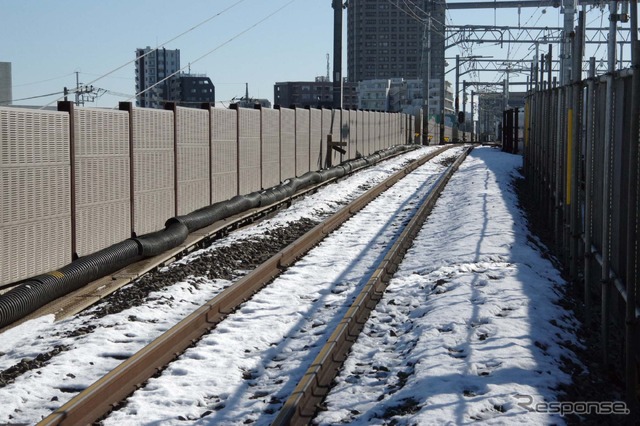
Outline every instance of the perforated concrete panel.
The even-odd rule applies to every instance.
[[[295,177],[295,147],[295,110],[281,107],[280,112],[281,154],[281,173],[280,177],[281,181],[294,177]]]
[[[376,152],[376,151],[380,150],[381,144],[381,112],[373,112],[373,118],[374,122],[373,129],[374,134],[373,137],[373,141],[372,152]]]
[[[263,108],[261,111],[262,117],[262,168],[262,184],[263,188],[269,188],[280,184],[280,111],[276,109]]]
[[[237,127],[237,111],[228,109],[216,108],[210,110],[211,118],[211,191],[212,203],[226,200],[238,195],[238,170],[237,166],[238,152]]]
[[[324,151],[322,136],[322,111],[319,109],[310,109],[310,169],[315,171],[321,169],[323,164],[323,160],[322,156]]]
[[[327,135],[331,134],[332,126],[332,110],[328,109],[322,109],[322,123],[321,134],[323,150],[322,163],[322,168],[326,168],[326,159],[328,153],[327,140]]]
[[[341,114],[340,141],[345,142],[346,146],[341,147],[347,152],[341,156],[341,160],[344,161],[350,159],[350,137],[351,133],[350,122],[350,110],[342,110]]]
[[[356,148],[357,156],[362,156],[364,153],[364,128],[365,130],[364,123],[364,111],[358,110],[356,113],[357,116],[356,121],[356,125],[357,129],[356,134]]]
[[[348,147],[349,159],[355,159],[357,155],[357,111],[353,110],[349,110],[349,130],[350,134]]]
[[[11,108],[0,108],[0,284],[10,283],[53,270],[70,262],[72,253],[71,248],[70,171],[69,136],[69,121],[67,113],[33,111]]]
[[[76,211],[76,249],[79,256],[87,255],[131,237],[129,127],[128,113],[120,111],[99,110],[84,108],[74,108]]]
[[[176,137],[177,215],[183,215],[210,204],[210,158],[209,111],[183,107],[177,107],[175,113]]]
[[[137,108],[132,110],[132,131],[134,201],[133,208],[133,230],[137,235],[141,235],[162,229],[167,219],[175,216],[175,169],[174,146],[174,119],[172,111]]]
[[[363,124],[364,129],[363,132],[363,153],[366,157],[372,152],[371,148],[372,142],[371,137],[372,139],[372,133],[371,128],[372,122],[371,118],[372,112],[366,111],[363,114],[364,123]]]
[[[333,142],[342,141],[342,110],[337,109],[331,109],[331,132],[333,136]],[[335,150],[332,150],[332,165],[335,166],[339,164],[342,160],[342,154]]]
[[[239,149],[238,153],[239,157],[239,193],[242,195],[257,191],[261,189],[261,164],[260,131],[260,110],[241,108],[238,110],[239,130]]]
[[[309,110],[298,108],[295,109],[296,117],[296,176],[300,176],[309,171],[310,153],[309,115]]]
[[[381,141],[381,149],[387,148],[389,145],[389,120],[390,114],[388,113],[382,113],[381,115],[382,123],[382,127],[381,132],[382,136]]]
[[[411,118],[411,131],[414,133],[411,133],[415,135],[416,131],[418,127],[417,118],[413,116]]]

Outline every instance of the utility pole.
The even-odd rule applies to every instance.
[[[78,106],[80,105],[80,89],[79,76],[79,72],[77,71],[75,72],[76,76],[76,84],[75,101],[75,105]]]
[[[472,89],[471,94],[471,122],[472,126],[471,131],[471,142],[475,142],[475,130],[474,111],[474,99],[475,93]]]
[[[423,36],[423,61],[426,61],[426,66],[423,66],[423,104],[422,143],[424,145],[429,145],[429,90],[430,82],[431,60],[431,11],[429,7],[427,10],[428,15]]]
[[[462,104],[463,110],[463,115],[465,120],[465,124],[463,134],[463,142],[466,142],[466,134],[468,127],[467,121],[466,118],[466,100],[467,102],[466,95],[466,91],[467,85],[466,80],[463,80],[463,100]]]
[[[459,76],[460,58],[458,54],[456,56],[456,68],[455,84],[454,103],[455,115],[454,120],[454,124],[452,132],[453,134],[453,142],[458,142],[459,136],[459,122],[458,118],[459,110],[459,95],[458,97],[459,89]]]
[[[577,0],[562,0],[562,12],[564,16],[564,23],[562,35],[562,41],[560,55],[560,85],[570,84],[571,80],[572,71],[571,50],[572,34],[574,30],[574,23],[577,6]]]
[[[336,109],[341,109],[343,104],[342,102],[343,94],[342,92],[343,86],[341,71],[342,67],[342,15],[343,5],[342,0],[332,0],[332,7],[334,10],[334,31],[333,74],[333,107]]]
[[[103,89],[94,88],[93,86],[87,86],[79,82],[79,72],[75,71],[76,79],[75,102],[75,106],[84,106],[85,101],[91,102],[95,101],[96,97],[100,96]],[[65,87],[65,98],[69,92]]]
[[[441,120],[440,121],[440,131],[439,144],[443,145],[445,142],[445,95],[446,91],[445,70],[445,55],[446,45],[445,47],[446,16],[445,11],[446,7],[445,0],[432,0],[430,3],[432,10],[432,16],[435,15],[434,24],[435,22],[434,35],[436,37],[435,44],[436,57],[435,70],[434,70],[440,81],[439,91]]]

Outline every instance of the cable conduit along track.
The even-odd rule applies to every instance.
[[[412,147],[404,145],[392,148],[384,152],[375,153],[367,157],[348,161],[331,169],[309,172],[299,177],[289,179],[284,183],[275,187],[241,196],[207,206],[185,215],[168,219],[164,229],[123,241],[81,258],[57,270],[27,279],[0,295],[0,330],[27,318],[36,317],[35,311],[63,296],[75,291],[82,291],[82,287],[103,277],[113,277],[136,262],[159,256],[165,259],[146,263],[154,265],[163,263],[209,236],[205,235],[186,243],[189,235],[215,223],[226,220],[250,210],[276,209],[281,205],[316,188],[321,185],[330,183],[380,161],[407,151]],[[131,274],[126,272],[131,278],[118,280],[118,284],[111,282],[108,286],[109,294],[141,275],[140,273]],[[83,309],[101,298],[90,293],[81,304]],[[61,303],[67,315],[79,312],[67,303]],[[237,224],[245,223],[244,218],[233,222]],[[141,271],[148,272],[151,268]],[[170,251],[169,255],[162,254]]]
[[[340,370],[352,345],[356,340],[369,316],[370,312],[375,308],[402,259],[420,230],[450,178],[471,150],[471,146],[451,165],[439,179],[422,204],[419,210],[407,225],[380,263],[318,355],[281,409],[272,425],[303,425],[311,422],[320,404],[328,393],[332,382]]]
[[[238,306],[249,298],[322,240],[328,234],[337,228],[391,186],[409,173],[450,148],[444,147],[413,162],[355,200],[288,246],[199,308],[186,318],[83,391],[43,420],[40,424],[47,425],[92,423],[106,414],[116,405],[132,393],[143,383],[167,365],[228,315],[236,310]]]

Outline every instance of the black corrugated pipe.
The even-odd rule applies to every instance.
[[[366,158],[359,158],[330,169],[308,172],[300,177],[290,179],[281,185],[262,191],[240,196],[199,209],[189,214],[169,219],[165,224],[165,229],[121,242],[92,254],[83,257],[55,271],[28,279],[10,291],[0,296],[0,328],[9,325],[48,303],[95,280],[115,272],[143,258],[155,256],[179,245],[186,239],[189,233],[231,216],[253,208],[267,206],[283,200],[293,195],[299,190],[332,178],[342,177],[349,171],[377,161],[398,152],[417,148],[417,146],[397,146],[382,153],[378,152]]]
[[[140,259],[138,244],[132,240],[126,240],[81,258],[53,272],[37,276],[4,294],[0,296],[0,329],[20,319],[46,304],[99,278],[114,272]]]
[[[171,218],[166,222],[165,229],[138,237],[133,239],[139,244],[139,254],[144,258],[156,256],[172,248],[176,247],[186,240],[189,233],[188,227],[178,218]]]

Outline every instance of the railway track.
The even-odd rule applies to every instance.
[[[67,400],[67,394],[70,397],[84,389],[88,389],[90,384],[96,380],[100,374],[104,374],[115,367],[121,362],[137,352],[142,346],[137,342],[150,342],[148,335],[152,339],[183,317],[178,317],[179,312],[184,312],[186,302],[186,308],[192,311],[188,306],[201,303],[203,295],[210,294],[212,298],[218,294],[234,280],[248,272],[253,266],[244,264],[232,275],[237,278],[222,280],[219,286],[217,280],[213,281],[214,285],[209,281],[198,289],[198,282],[206,281],[196,277],[194,285],[190,276],[185,283],[179,283],[177,287],[185,287],[186,293],[180,293],[160,292],[160,296],[152,295],[150,304],[141,308],[135,307],[115,316],[109,314],[101,319],[96,319],[95,314],[101,306],[107,306],[109,298],[102,303],[86,312],[64,321],[60,326],[54,327],[53,323],[49,328],[41,322],[29,323],[30,327],[34,329],[32,334],[46,343],[48,339],[57,345],[48,352],[34,357],[40,352],[32,352],[34,355],[29,354],[28,349],[24,349],[26,340],[14,344],[17,353],[21,352],[26,354],[20,364],[25,360],[34,365],[35,370],[25,373],[25,380],[18,376],[19,384],[17,388],[10,385],[11,381],[5,382],[2,369],[7,367],[12,355],[15,359],[16,354],[8,351],[0,345],[0,384],[0,393],[9,406],[15,402],[17,416],[0,413],[0,420],[17,422],[32,421],[43,417],[52,411]],[[326,207],[332,203],[326,205],[321,201],[318,205],[316,199],[325,199],[327,193],[331,193],[341,188],[340,184],[323,190],[318,193],[306,198],[302,198],[293,205],[293,211],[308,208],[308,205],[318,206],[319,211],[326,211],[325,217],[337,206],[344,205],[345,195],[351,193],[359,182],[359,194],[375,183],[369,176],[378,176],[374,173],[381,173],[373,170],[373,174],[365,173],[361,176],[357,174],[355,178],[350,178],[349,186],[342,186],[346,192],[339,191],[328,198],[334,200],[335,206]],[[271,227],[263,227],[259,224],[245,228],[237,235],[252,234],[259,235],[270,234],[272,239],[283,239],[283,245],[287,238],[291,240],[291,235],[313,226],[314,222],[302,223],[296,223],[296,216],[289,213],[290,208],[282,211],[273,219],[269,219],[265,222],[284,223],[282,219],[283,213],[286,218],[291,217],[298,230],[294,232],[289,231],[282,233]],[[193,260],[180,260],[172,266],[159,268],[160,272],[164,270],[169,277],[176,277],[170,271],[180,271],[185,265],[189,266]],[[117,343],[117,345],[110,344],[109,349],[95,355],[89,349],[81,350],[86,346],[98,346],[101,342]],[[243,245],[242,240],[237,239],[234,232],[216,244],[226,246],[231,250],[236,240]],[[20,416],[20,410],[29,411],[29,406],[34,403],[41,406],[36,412],[42,413],[42,417],[33,414],[29,417]],[[396,164],[391,167],[383,165],[382,169],[386,169],[387,176],[393,169],[397,170],[400,164],[406,164],[412,160],[400,159],[392,160],[389,164]],[[208,253],[206,249],[197,249],[184,259],[200,256],[207,257],[199,252]],[[64,368],[64,364],[69,362],[69,358],[79,360],[76,368]],[[43,386],[42,380],[36,380],[44,378],[58,391],[54,392],[46,391],[47,383]],[[230,317],[213,331],[217,332],[230,326]],[[198,290],[201,294],[191,300],[183,294],[197,293],[194,289]],[[32,382],[39,388],[36,389],[31,386],[32,390],[23,391],[26,385]],[[169,296],[172,299],[182,297],[186,300],[167,301],[166,294],[174,294]],[[255,248],[248,247],[247,256],[255,255]],[[410,153],[406,158],[417,158],[420,154],[416,153]],[[55,339],[60,336],[73,337],[77,340],[63,339]],[[140,282],[124,288],[133,288],[141,286]],[[314,334],[323,327],[312,326]],[[111,358],[110,363],[104,363],[104,358]],[[247,246],[240,246],[238,250],[246,250]],[[435,167],[431,161],[426,167]],[[160,274],[157,278],[161,280],[166,279]],[[18,328],[15,333],[20,333],[22,329]],[[223,316],[230,311],[222,311]],[[3,338],[11,336],[3,333]],[[399,224],[390,224],[395,228]],[[282,268],[278,268],[278,273],[282,272]],[[452,157],[447,152],[446,157]],[[415,168],[415,163],[409,165]],[[213,261],[219,261],[214,256]],[[442,155],[438,160],[442,162]],[[121,290],[115,294],[122,294]],[[130,315],[131,311],[137,315]],[[103,330],[112,330],[107,333]],[[341,228],[337,233],[343,232]],[[45,359],[51,357],[49,362]],[[125,292],[123,297],[128,297]],[[46,363],[51,362],[51,367]],[[79,377],[73,378],[74,374]],[[282,226],[283,231],[286,226]],[[329,231],[325,227],[325,232]],[[236,261],[230,259],[232,263]],[[291,270],[296,269],[291,266]],[[346,306],[346,301],[342,303]],[[152,319],[152,315],[157,316]],[[51,377],[51,372],[55,373]],[[229,240],[233,242],[225,242]],[[34,323],[35,327],[31,327]]]
[[[256,222],[273,214],[283,208],[291,205],[295,200],[315,192],[319,189],[360,171],[368,166],[354,168],[343,177],[330,179],[299,191],[289,198],[265,207],[254,208],[247,211],[216,222],[189,235],[184,243],[159,255],[132,264],[114,273],[92,282],[85,286],[45,305],[23,318],[4,328],[0,327],[0,333],[6,330],[29,320],[51,314],[55,315],[57,321],[70,317],[86,309],[135,280],[156,269],[170,264],[199,248],[208,246],[214,241],[237,229]],[[15,285],[7,285],[0,288],[0,295],[13,289]],[[399,151],[381,159],[386,160],[402,155],[405,151]]]
[[[142,384],[194,344],[284,270],[290,267],[321,240],[407,174],[438,154],[424,157],[367,192],[271,258],[197,310],[192,314],[61,407],[44,420],[41,424],[81,424],[93,422],[109,412]],[[295,424],[308,422],[315,412],[355,337],[395,269],[427,215],[448,178],[466,155],[466,150],[447,171],[437,178],[420,208],[381,259],[377,259],[375,269],[366,284],[362,287],[336,329],[319,353],[298,385],[284,404],[275,422],[279,424]]]

